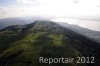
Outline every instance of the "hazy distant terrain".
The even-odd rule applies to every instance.
[[[7,19],[1,19],[0,22],[0,29],[13,25],[22,25],[27,24],[27,22],[21,19],[9,18]]]
[[[63,22],[59,23],[59,24],[64,26],[65,27],[70,29],[78,33],[86,36],[95,40],[100,43],[100,32],[98,31],[91,30],[86,28],[81,27],[77,25],[65,23]]]
[[[96,42],[89,39],[84,36],[81,35],[73,31],[58,24],[50,21],[39,21],[41,20],[25,25],[18,25],[10,26],[4,29],[0,30],[0,66],[6,66],[4,65],[11,66],[67,66],[89,66],[93,65],[95,66],[100,65],[100,45]],[[75,57],[75,58],[79,56],[83,56],[87,57],[87,56],[91,57],[91,56],[95,57],[95,62],[97,63],[91,64],[81,64],[83,63],[78,64],[74,62],[75,63],[67,64],[61,64],[63,63],[57,64],[39,64],[39,60],[38,60],[40,56],[50,58],[52,58],[57,57],[55,58],[64,57]]]
[[[11,18],[0,19],[0,29],[2,29],[12,25],[23,25],[31,23],[35,21],[36,20],[47,20],[48,19],[49,20],[51,18],[47,18],[37,17],[16,17],[14,18],[15,17]]]

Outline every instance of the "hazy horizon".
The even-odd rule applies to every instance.
[[[0,19],[11,18],[16,17],[14,18],[19,17],[27,17],[25,16],[30,17],[30,16],[34,17],[38,17],[49,18],[52,20],[59,22],[59,21],[63,22],[63,21],[71,24],[75,24],[80,26],[83,27],[98,31],[100,31],[99,27],[100,25],[100,0],[0,0]]]

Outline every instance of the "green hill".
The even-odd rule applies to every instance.
[[[99,60],[100,62],[100,54],[99,49],[100,51],[100,45],[97,43],[83,36],[68,29],[63,27],[62,26],[50,21],[35,21],[35,22],[30,24],[24,25],[16,25],[8,27],[4,29],[0,30],[0,66],[91,66],[91,65],[95,66],[100,65]],[[49,64],[39,63],[39,57],[50,58],[72,57],[75,58],[75,59],[73,63],[69,63],[63,64],[64,63],[59,63],[53,64],[55,63]],[[76,59],[78,56],[83,57],[83,56],[88,57],[95,57],[95,63],[76,63],[77,59]]]

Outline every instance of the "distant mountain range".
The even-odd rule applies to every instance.
[[[23,25],[31,23],[35,21],[36,20],[49,20],[51,18],[47,18],[37,17],[17,17],[13,18],[10,18],[0,19],[0,29],[2,29],[12,25]]]
[[[95,41],[93,41],[90,39],[71,30],[71,29],[64,27],[63,26],[53,22],[44,20],[37,20],[32,23],[24,25],[16,25],[10,26],[6,28],[0,30],[0,66],[99,66],[100,64],[100,44]],[[45,64],[39,63],[39,57],[54,58],[67,57],[71,57],[75,58],[74,62],[72,63],[65,63],[67,64],[59,63]],[[78,56],[83,57],[94,57],[95,59],[94,63],[76,63],[77,59]]]

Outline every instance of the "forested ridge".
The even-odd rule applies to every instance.
[[[99,60],[100,62],[100,44],[87,38],[86,37],[79,34],[58,24],[50,21],[36,21],[30,24],[24,25],[16,25],[10,26],[4,29],[1,29],[0,32],[0,66],[33,66],[98,66],[100,65]],[[84,63],[76,64],[78,63],[60,64],[40,64],[39,61],[39,57],[44,57],[51,58],[58,57],[56,58],[63,57],[79,57],[77,56],[84,57],[82,56],[89,57],[95,57],[95,63],[92,64],[88,63],[89,64]]]

